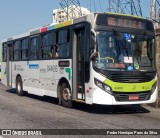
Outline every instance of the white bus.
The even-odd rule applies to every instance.
[[[88,104],[117,105],[151,103],[155,102],[158,94],[157,85],[157,77],[155,65],[155,37],[153,25],[151,21],[138,17],[126,15],[109,13],[92,13],[92,14],[55,25],[51,25],[33,30],[21,35],[12,37],[5,40],[3,40],[2,49],[3,60],[2,65],[2,83],[13,88],[16,88],[16,93],[21,96],[25,94],[25,91],[31,94],[42,96],[49,96],[59,98],[59,103],[66,107],[71,107],[73,102],[73,101],[82,102]]]

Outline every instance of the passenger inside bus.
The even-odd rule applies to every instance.
[[[55,49],[54,52],[54,57],[58,57],[58,51],[59,49],[57,43],[54,48]]]
[[[53,50],[53,48],[51,48],[51,52],[50,50],[49,55],[50,59],[54,58],[53,57],[57,58],[58,56],[58,48],[59,50],[58,45],[55,45]]]

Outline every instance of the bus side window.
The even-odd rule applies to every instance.
[[[30,52],[30,59],[33,60],[37,60],[38,58],[38,37],[35,37],[31,39],[31,43]]]
[[[3,44],[3,62],[6,62],[7,58],[7,45],[5,44]]]
[[[69,52],[70,54],[69,50],[70,52],[69,48],[70,34],[70,30],[68,29],[64,29],[66,30],[62,30],[56,33],[57,40],[56,38],[57,42],[55,48],[56,48],[55,53],[56,55],[56,51],[58,53],[58,57],[61,58],[69,58]]]
[[[27,60],[28,58],[28,46],[29,48],[28,44],[29,46],[28,39],[23,39],[22,42],[22,60]]]
[[[14,55],[12,56],[14,56],[13,60],[14,58],[14,61],[18,61],[20,58],[20,41],[16,41],[13,43],[13,47],[14,51],[13,49]]]
[[[41,58],[44,59],[52,59],[53,57],[53,34],[51,31],[50,33],[44,34],[42,37],[42,41],[41,54]]]

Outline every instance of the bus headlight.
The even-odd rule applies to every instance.
[[[104,89],[106,92],[110,92],[111,90],[111,88],[109,86],[105,85],[104,84]]]
[[[96,79],[94,79],[95,83],[96,87],[97,86],[103,90],[110,94],[112,94],[112,91],[110,87],[100,81]]]
[[[157,80],[153,85],[151,91],[152,95],[153,94],[157,86]]]
[[[103,89],[103,83],[98,80],[95,79],[95,83],[99,88]]]

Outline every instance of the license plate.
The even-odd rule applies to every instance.
[[[129,96],[129,100],[138,100],[139,98],[139,96]]]

